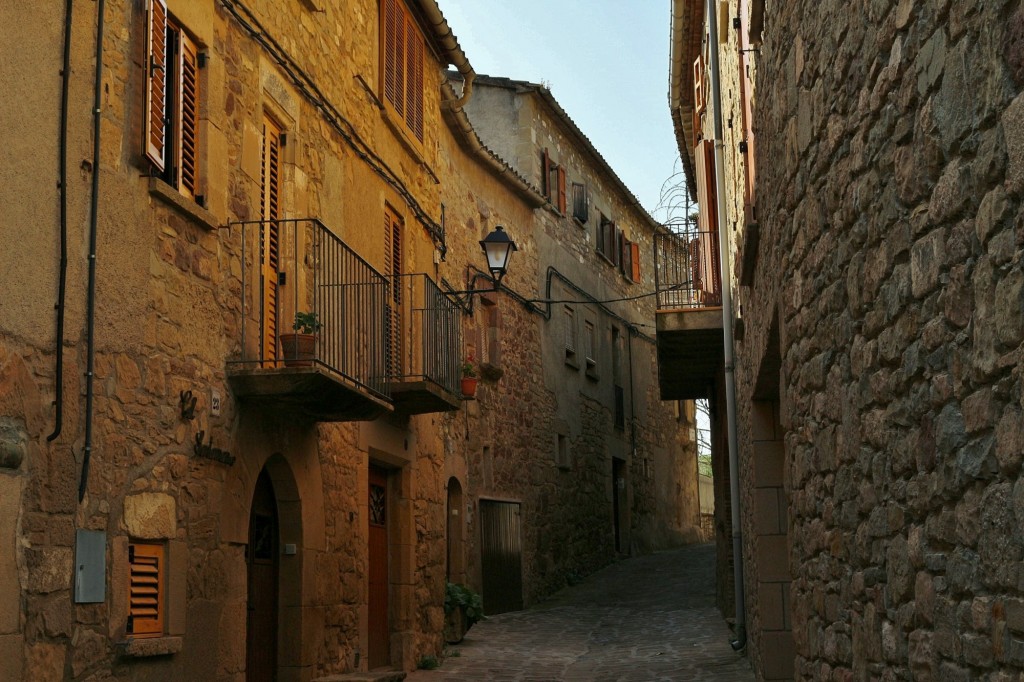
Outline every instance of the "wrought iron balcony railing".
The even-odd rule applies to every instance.
[[[715,307],[720,306],[722,301],[722,287],[719,254],[719,238],[716,232],[699,231],[694,223],[670,226],[672,232],[657,234],[655,240],[655,272],[658,310],[672,310]]]
[[[387,374],[393,383],[392,390],[397,402],[402,384],[426,382],[457,397],[459,388],[461,364],[461,308],[453,297],[443,291],[424,273],[388,277],[390,287],[387,308]]]
[[[305,367],[321,371],[348,387],[383,401],[390,398],[390,384],[387,374],[389,282],[316,218],[233,223],[232,227],[240,227],[243,250],[241,262],[241,357],[228,363],[236,369],[265,370]],[[296,358],[299,341],[290,334],[298,312],[315,314],[315,345],[310,354]]]

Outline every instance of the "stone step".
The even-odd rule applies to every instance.
[[[331,675],[314,679],[313,682],[402,682],[406,677],[406,673],[402,671],[390,670],[383,671],[357,672],[343,674]]]

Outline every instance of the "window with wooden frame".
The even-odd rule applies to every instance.
[[[573,198],[573,217],[580,223],[586,223],[589,216],[589,204],[586,185],[582,183],[574,183],[572,185],[573,190],[572,194]]]
[[[130,543],[128,551],[130,572],[129,587],[129,612],[126,630],[127,636],[135,638],[158,637],[164,635],[166,568],[166,546],[159,544]]]
[[[596,251],[608,261],[614,264],[617,227],[615,223],[602,214],[597,227],[596,244]]]
[[[593,322],[585,319],[584,326],[584,337],[583,335],[585,361],[588,369],[592,368],[596,366],[596,331]]]
[[[542,153],[542,177],[543,193],[558,212],[565,215],[567,207],[567,195],[566,172],[564,167],[557,163],[551,158],[546,147]]]
[[[566,362],[575,362],[577,347],[577,335],[575,313],[574,309],[570,306],[564,306],[563,312],[564,351]]]
[[[382,89],[386,106],[401,118],[417,140],[422,142],[424,138],[424,80],[426,49],[423,36],[414,18],[402,0],[380,0],[380,37]]]
[[[175,20],[168,15],[165,0],[147,0],[146,71],[147,75],[144,132],[144,155],[164,181],[198,203],[203,203],[198,191],[199,185],[198,153],[199,141],[198,111],[199,107],[199,70],[203,62],[197,44]]]

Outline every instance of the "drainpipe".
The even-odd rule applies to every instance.
[[[452,108],[456,110],[462,109],[469,100],[472,92],[472,84],[477,75],[440,10],[435,0],[421,0],[421,6],[433,27],[435,36],[441,45],[448,53],[450,63],[462,74],[464,81],[462,94],[459,99],[451,104]]]
[[[96,264],[98,217],[101,110],[103,58],[103,41],[105,0],[97,0],[97,22],[95,80],[94,87],[93,168],[92,187],[90,207],[88,287],[87,296],[86,382],[85,427],[85,441],[83,451],[83,461],[77,500],[82,503],[87,486],[92,445],[92,428],[94,383]]]
[[[714,0],[705,0],[705,10],[708,18],[710,53],[710,87],[712,99],[715,147],[715,174],[722,283],[722,296],[726,401],[731,505],[731,520],[733,547],[735,608],[735,639],[730,642],[733,649],[738,651],[744,648],[746,641],[745,605],[743,575],[742,532],[740,521],[740,499],[734,368],[732,293],[730,262],[731,246],[725,197],[724,152],[720,74],[717,38],[718,34],[717,15]]]
[[[53,432],[46,438],[49,443],[59,436],[62,430],[63,398],[63,352],[66,288],[67,256],[67,130],[70,72],[70,59],[73,0],[65,0],[65,16],[63,58],[61,77],[61,110],[59,140],[59,192],[60,214],[60,251],[58,297],[56,305],[55,392],[55,423]]]

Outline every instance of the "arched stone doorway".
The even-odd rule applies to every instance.
[[[451,477],[448,482],[447,489],[447,528],[446,532],[447,544],[447,567],[446,574],[448,582],[459,583],[465,583],[464,519],[463,515],[464,509],[463,493],[461,485],[457,478]]]
[[[283,644],[293,638],[281,637],[282,633],[301,632],[302,572],[301,568],[302,526],[301,503],[293,473],[283,456],[273,454],[261,470],[255,482],[249,516],[248,542],[246,548],[247,585],[246,682],[271,682],[280,679],[280,670],[300,665],[301,651]]]

